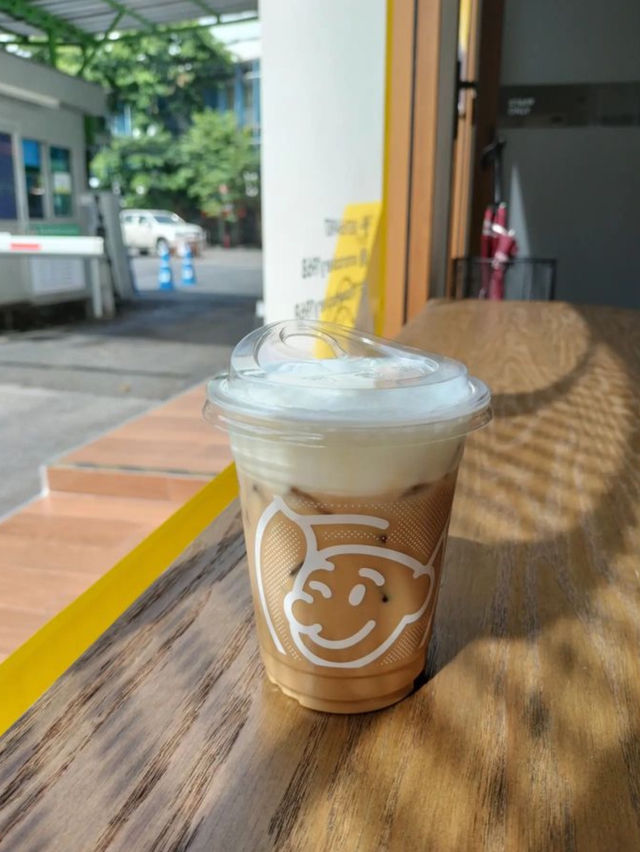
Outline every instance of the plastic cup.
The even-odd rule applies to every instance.
[[[491,417],[489,388],[470,376],[462,363],[329,324],[290,320],[261,328],[244,338],[232,352],[229,372],[210,381],[205,416],[228,431],[238,474],[249,569],[261,655],[269,679],[307,708],[337,713],[365,712],[388,706],[407,695],[424,669],[437,598],[457,473],[467,433],[486,424]]]

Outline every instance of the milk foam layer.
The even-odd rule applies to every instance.
[[[441,427],[417,432],[411,435],[387,429],[387,443],[368,443],[361,435],[360,440],[345,432],[332,435],[322,444],[314,445],[299,444],[281,439],[271,440],[230,432],[232,450],[238,467],[255,479],[268,483],[275,493],[284,495],[292,488],[328,495],[363,496],[381,495],[436,481],[457,468],[463,451],[465,437],[446,438],[447,432]]]

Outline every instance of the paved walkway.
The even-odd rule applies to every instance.
[[[185,294],[143,294],[112,321],[101,323],[77,322],[0,335],[0,517],[40,492],[39,467],[54,457],[77,446],[210,376],[225,366],[232,346],[255,326],[255,298],[189,292]]]

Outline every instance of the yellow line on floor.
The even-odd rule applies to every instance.
[[[4,661],[0,665],[0,734],[4,733],[118,618],[237,496],[238,488],[234,465],[230,465],[201,490],[87,590],[46,624]]]

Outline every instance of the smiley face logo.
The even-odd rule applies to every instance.
[[[446,523],[428,563],[424,564],[409,555],[386,547],[361,543],[341,543],[319,548],[315,529],[324,526],[348,528],[354,539],[361,537],[360,530],[385,531],[389,526],[388,520],[370,515],[346,514],[300,514],[291,509],[281,497],[275,497],[262,514],[256,529],[254,561],[258,595],[266,623],[277,650],[285,655],[283,628],[287,631],[286,643],[314,665],[337,668],[361,668],[384,656],[410,627],[426,618],[435,593],[434,562],[443,545],[446,535]],[[298,553],[304,555],[295,571],[292,584],[281,599],[281,607],[274,607],[274,596],[265,587],[263,567],[263,546],[270,522],[277,517],[289,521],[288,541],[297,538]],[[422,639],[414,644],[419,647],[427,639],[431,617],[421,629]],[[273,617],[277,608],[279,617]]]

